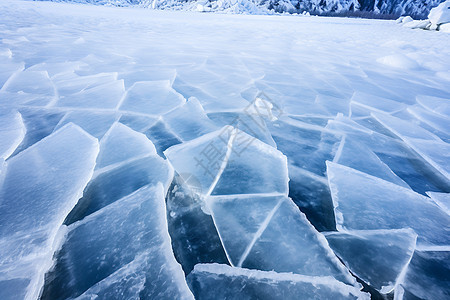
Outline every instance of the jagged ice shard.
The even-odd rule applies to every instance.
[[[65,218],[81,196],[84,187],[91,178],[99,148],[98,141],[73,124],[69,124],[7,161],[3,184],[0,188],[0,245],[1,251],[0,280],[3,284],[2,293],[10,299],[36,299],[43,282],[44,274],[51,265],[53,253],[57,244],[57,233]]]
[[[331,247],[353,274],[357,276],[371,286],[384,294],[390,293],[402,279],[401,277],[407,269],[415,249],[417,236],[412,229],[401,229],[397,230],[378,230],[334,232],[324,233]]]
[[[174,259],[167,227],[164,191],[162,184],[148,185],[79,221],[67,227],[67,239],[58,254],[59,258],[51,273],[58,273],[58,277],[48,281],[42,295],[42,299],[62,299],[78,297],[87,298],[90,294],[104,299],[108,295],[115,297],[119,295],[125,299],[135,299],[141,296],[147,299],[193,299],[192,295],[186,284],[181,267]]]
[[[215,264],[198,264],[187,278],[188,283],[197,299],[210,299],[211,294],[219,295],[224,299],[281,299],[292,300],[301,298],[304,299],[370,299],[369,295],[360,291],[356,288],[342,283],[331,277],[317,277],[300,275],[288,273],[280,273],[269,271],[252,270],[241,268],[231,267],[227,265]]]
[[[442,210],[430,199],[411,190],[341,165],[327,161],[327,170],[329,183],[334,203],[336,220],[338,230],[367,230],[412,228],[418,235],[418,245],[448,245],[450,241],[450,216]]]

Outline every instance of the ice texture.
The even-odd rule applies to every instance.
[[[6,159],[12,154],[22,141],[25,136],[26,130],[25,126],[23,122],[22,117],[20,113],[16,111],[17,112],[1,113],[0,116],[0,159]]]
[[[75,205],[81,196],[84,187],[91,178],[99,148],[98,141],[75,125],[69,124],[25,150],[8,161],[3,183],[0,189],[0,212],[2,216],[0,223],[0,244],[2,249],[0,271],[0,280],[4,286],[3,291],[8,297],[32,299],[37,297],[44,278],[44,274],[50,266],[58,231],[66,216]]]
[[[306,299],[369,299],[369,295],[360,291],[356,288],[342,283],[331,277],[320,277],[306,276],[288,273],[279,273],[272,271],[263,271],[232,267],[227,265],[213,264],[198,264],[187,278],[188,283],[197,299],[210,299],[210,295],[219,295],[223,299],[298,299],[299,296]]]
[[[377,230],[338,232],[330,232],[325,234],[330,246],[336,254],[342,260],[352,273],[369,285],[384,294],[391,292],[395,287],[408,266],[415,249],[417,236],[412,229],[399,229],[397,230]]]
[[[42,295],[42,299],[59,299],[92,294],[102,298],[108,295],[135,298],[139,295],[148,299],[160,298],[169,299],[193,299],[192,295],[186,284],[181,267],[174,258],[167,229],[164,188],[160,183],[155,186],[148,185],[104,208],[80,221],[69,226],[66,240],[58,254],[59,258],[57,263],[50,272],[50,277],[55,279],[47,282]],[[55,278],[51,275],[56,272],[59,276]]]
[[[336,221],[338,230],[367,230],[412,228],[418,235],[418,245],[449,245],[450,217],[430,199],[411,190],[344,166],[327,161],[327,173],[335,209]]]

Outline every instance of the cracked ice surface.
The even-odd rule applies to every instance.
[[[303,293],[323,298],[355,298],[361,296],[349,271],[358,276],[375,298],[395,288],[387,297],[404,298],[445,299],[449,297],[448,270],[449,229],[448,196],[450,192],[449,163],[450,89],[449,34],[401,28],[389,21],[356,19],[285,16],[245,16],[172,12],[11,0],[0,2],[0,176],[1,244],[0,299],[26,299],[79,297],[83,299],[102,298],[192,298],[183,276],[189,274],[190,287],[199,298],[220,298],[222,292],[238,299],[241,287],[249,298]],[[198,263],[229,264],[233,267],[206,267]],[[363,254],[374,249],[380,250],[367,257]]]

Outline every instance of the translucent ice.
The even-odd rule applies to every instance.
[[[84,130],[96,138],[101,139],[115,121],[119,118],[120,114],[113,112],[104,112],[82,111],[70,111],[63,117],[55,128],[56,130],[68,123],[72,122],[73,123],[79,126]]]
[[[396,135],[404,140],[406,138],[426,139],[431,140],[436,140],[440,141],[440,139],[435,135],[417,125],[416,125],[409,121],[402,120],[398,118],[385,114],[375,113],[370,114],[379,122],[384,126],[391,131]]]
[[[442,224],[450,224],[450,216],[440,209],[432,200],[413,191],[347,167],[327,161],[327,173],[335,209],[337,229],[367,230],[380,229],[391,229],[412,228],[418,235],[418,245],[425,244],[446,245],[450,243],[449,227]]]
[[[157,155],[150,155],[142,158],[138,157],[98,170],[83,192],[83,196],[79,201],[74,209],[70,213],[64,224],[70,224],[85,217],[86,216],[132,193],[138,189],[146,185],[155,185],[159,182],[162,183],[166,190],[167,190],[173,176],[173,170],[166,161]]]
[[[283,299],[290,300],[302,298],[303,299],[369,299],[369,295],[361,292],[357,288],[342,283],[331,277],[318,277],[306,276],[288,273],[278,273],[271,271],[262,271],[231,267],[227,265],[213,264],[198,264],[187,278],[188,283],[197,299],[208,299],[213,295],[219,295],[224,299]]]
[[[405,143],[415,151],[428,163],[437,170],[443,175],[450,181],[450,144],[439,140],[428,140],[408,138],[404,138]]]
[[[449,117],[450,115],[450,104],[448,99],[441,98],[423,95],[420,95],[416,97],[416,101],[424,107],[435,113],[436,113],[444,117]]]
[[[100,142],[100,152],[97,161],[96,168],[100,169],[109,165],[137,157],[142,157],[152,155],[156,155],[156,150],[153,144],[144,134],[137,132],[118,122],[113,125]]]
[[[21,114],[17,112],[11,112],[6,114],[2,113],[0,115],[0,158],[6,159],[14,152],[17,147],[22,141],[25,136],[26,130],[25,126],[23,122]]]
[[[450,272],[450,251],[446,250],[416,251],[415,252],[400,286],[395,291],[396,299],[403,299],[407,300],[412,299],[441,300],[448,299],[450,295],[450,280],[448,275]]]
[[[235,266],[263,270],[274,270],[278,272],[292,272],[298,274],[316,276],[331,276],[346,283],[355,284],[355,280],[341,264],[334,255],[322,235],[316,231],[291,200],[285,196],[241,195],[236,196],[210,197],[208,201],[211,212],[220,237],[231,263]]]
[[[351,272],[371,286],[384,294],[392,291],[396,285],[403,272],[407,268],[415,249],[417,235],[410,229],[400,229],[398,230],[376,230],[360,231],[338,232],[330,232],[325,234],[330,246],[336,254],[345,264]]]
[[[83,294],[110,295],[127,295],[132,298],[140,295],[148,299],[160,298],[175,299],[192,299],[192,295],[186,284],[181,267],[176,261],[172,252],[170,238],[168,234],[163,186],[159,183],[156,187],[146,186],[91,215],[83,220],[68,227],[67,239],[58,254],[58,260],[51,272],[42,295],[42,299],[49,299],[75,297]],[[58,274],[57,278],[50,275]]]
[[[20,285],[10,284],[7,292],[13,297],[20,298],[22,294],[26,294],[26,299],[36,297],[42,283],[44,273],[50,266],[53,253],[53,249],[58,230],[65,217],[74,206],[80,197],[83,189],[92,175],[98,150],[98,141],[73,124],[69,124],[9,160],[3,184],[0,191],[0,213],[2,217],[0,221],[0,246],[2,250],[0,257],[0,281],[21,281]]]
[[[217,126],[208,118],[199,102],[196,98],[190,98],[185,104],[167,113],[163,118],[168,126],[178,137],[184,141],[191,140],[213,131],[217,129]]]
[[[187,178],[194,175],[199,185],[192,188],[199,189],[199,193],[209,195],[239,194],[252,193],[279,193],[288,195],[288,181],[286,157],[279,151],[243,132],[230,126],[226,126],[221,129],[213,132],[191,141],[171,147],[164,152],[179,175],[188,182]]]
[[[445,193],[431,192],[427,192],[428,196],[435,202],[445,211],[450,215],[450,193]]]
[[[184,97],[171,88],[170,81],[145,81],[137,82],[128,90],[124,99],[119,109],[123,111],[130,111],[152,115],[161,115],[185,103]]]
[[[334,159],[334,162],[350,167],[371,175],[391,182],[404,187],[409,188],[409,186],[392,171],[370,148],[363,144],[352,140],[351,138],[344,138],[341,142],[339,149]]]

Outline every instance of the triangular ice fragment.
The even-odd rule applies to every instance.
[[[410,229],[400,229],[398,230],[376,230],[360,231],[338,232],[330,232],[325,234],[330,246],[350,270],[354,274],[369,285],[384,294],[391,292],[395,287],[400,276],[407,267],[410,261],[415,249],[417,235]]]
[[[236,195],[223,197],[220,196],[208,198],[208,203],[213,219],[230,262],[235,266],[242,264],[242,259],[247,249],[252,243],[252,241],[257,234],[258,230],[263,230],[267,224],[264,223],[270,220],[271,212],[276,208],[278,203],[284,196],[264,195]]]
[[[277,209],[271,212],[272,216],[265,223],[265,228],[259,231],[257,236],[253,239],[253,244],[248,246],[248,250],[243,260],[242,267],[269,271],[273,270],[277,272],[290,272],[303,275],[314,276],[332,276],[338,280],[352,285],[356,285],[356,281],[339,261],[330,248],[324,236],[315,230],[303,214],[289,198],[285,197],[278,204]]]

